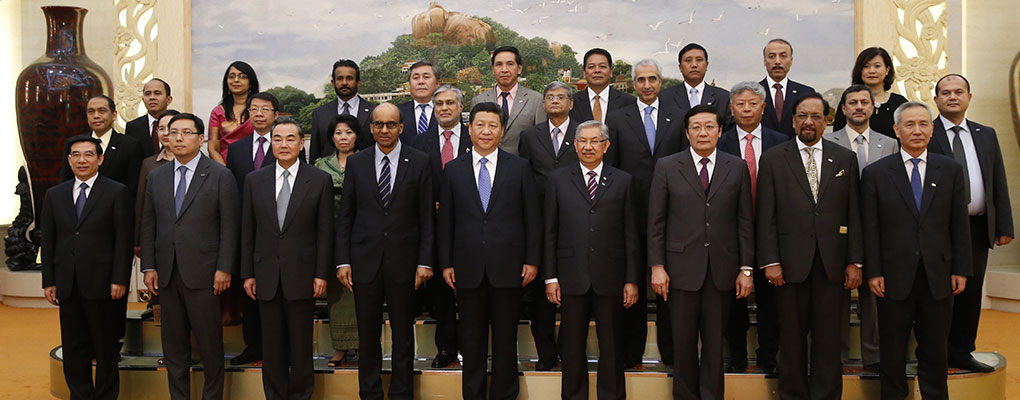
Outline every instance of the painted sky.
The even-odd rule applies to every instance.
[[[447,10],[491,18],[528,38],[537,36],[569,45],[580,54],[592,47],[605,47],[615,58],[632,62],[651,57],[663,64],[665,76],[680,78],[675,57],[679,47],[694,41],[708,48],[710,64],[706,80],[725,87],[742,80],[761,80],[765,74],[760,50],[768,39],[780,36],[791,41],[795,49],[791,78],[822,91],[847,85],[853,61],[854,13],[853,0],[515,0],[511,1],[443,0],[439,2]],[[331,64],[338,58],[360,59],[382,53],[398,35],[411,33],[411,18],[427,9],[429,1],[361,0],[355,2],[328,0],[192,0],[193,42],[194,112],[205,117],[219,101],[221,81],[225,68],[234,60],[245,60],[254,66],[263,89],[289,84],[321,97],[321,87],[328,82]]]

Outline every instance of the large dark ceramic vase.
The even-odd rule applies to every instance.
[[[113,92],[110,78],[98,65],[86,56],[82,28],[86,9],[75,7],[48,6],[42,7],[47,23],[47,42],[45,54],[22,71],[16,82],[16,107],[21,144],[29,167],[33,201],[36,210],[40,210],[45,191],[59,182],[60,169],[67,161],[64,153],[63,142],[68,137],[89,132],[86,116],[87,99],[95,95]]]

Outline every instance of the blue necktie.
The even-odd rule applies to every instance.
[[[418,106],[421,110],[421,114],[418,120],[417,127],[417,134],[420,135],[424,133],[427,129],[428,125],[427,104],[422,104]]]
[[[179,217],[186,193],[187,187],[186,176],[188,169],[186,166],[182,165],[177,169],[180,175],[179,182],[175,194],[175,207],[176,215]]]
[[[86,190],[88,187],[88,183],[82,182],[80,186],[79,194],[75,202],[76,213],[79,220],[84,209],[85,204],[86,200]]]
[[[490,199],[491,191],[492,187],[491,186],[490,174],[486,166],[488,160],[484,157],[479,160],[481,164],[478,177],[478,189],[483,211],[487,211],[488,204]]]
[[[655,107],[651,106],[647,106],[644,110],[644,118],[643,122],[645,131],[649,146],[650,152],[654,155],[654,150],[656,135],[656,129],[655,124],[652,118],[651,113],[654,111]]]
[[[380,198],[382,201],[384,208],[387,208],[390,204],[392,196],[390,183],[391,179],[391,171],[388,156],[384,156],[382,160],[383,162],[378,181],[378,187]]]
[[[689,104],[692,108],[695,106],[700,105],[700,99],[698,95],[698,89],[696,88],[691,88],[690,93],[689,100]]]
[[[913,168],[911,174],[911,179],[910,183],[914,198],[917,209],[919,212],[921,208],[922,194],[923,189],[922,186],[922,182],[920,174],[918,165],[921,160],[918,158],[911,158],[910,160],[913,164]]]

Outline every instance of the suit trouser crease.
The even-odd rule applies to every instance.
[[[487,277],[483,277],[478,288],[457,288],[457,300],[460,306],[460,319],[461,353],[463,357],[462,390],[462,397],[471,400],[486,400],[486,368],[488,341],[491,326],[492,344],[492,367],[490,387],[488,393],[488,399],[516,399],[519,393],[517,339],[517,328],[524,288],[497,288],[492,286]]]
[[[312,344],[314,299],[289,300],[284,297],[281,284],[272,300],[258,300],[261,316],[262,340],[265,345],[263,353],[263,385],[267,400],[286,399],[310,399],[314,390],[313,348]]]
[[[190,373],[191,337],[193,333],[198,346],[204,371],[203,399],[221,399],[223,394],[224,374],[224,360],[221,305],[219,296],[214,295],[212,287],[197,289],[192,289],[185,286],[178,271],[179,267],[175,261],[168,284],[160,289],[161,313],[162,320],[161,336],[168,376],[171,398],[175,399],[190,399]]]
[[[405,282],[398,282],[386,276],[385,272],[380,271],[372,281],[365,283],[354,282],[355,307],[358,321],[359,347],[359,359],[358,364],[360,393],[361,399],[383,399],[383,393],[381,376],[382,364],[381,338],[383,322],[383,303],[387,305],[392,337],[391,377],[389,387],[389,399],[410,399],[413,395],[414,328],[413,321],[416,308],[413,281]]]
[[[119,392],[119,357],[120,345],[119,340],[123,335],[122,326],[116,322],[124,319],[126,308],[126,299],[85,299],[76,285],[72,287],[71,296],[60,302],[59,313],[64,374],[72,399],[117,399]],[[95,379],[93,383],[92,360],[93,356],[96,360]]]
[[[585,400],[589,398],[589,389],[586,348],[590,317],[594,316],[599,352],[596,381],[597,399],[626,399],[624,369],[622,361],[623,354],[618,351],[623,343],[621,321],[623,300],[621,296],[599,296],[590,288],[587,293],[582,295],[563,295],[561,302],[560,351],[562,358],[562,370],[561,395],[562,399]]]

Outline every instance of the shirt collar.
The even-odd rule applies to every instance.
[[[762,139],[762,133],[761,124],[759,123],[752,131],[748,132],[743,130],[740,126],[736,126],[738,136],[737,140],[743,140],[747,134],[752,134],[755,138]]]
[[[203,157],[201,153],[199,153],[191,160],[185,164],[180,163],[178,159],[174,159],[174,167],[175,171],[182,165],[184,165],[189,170],[193,172],[196,170],[199,160]]]
[[[699,100],[703,97],[704,91],[706,85],[704,80],[703,80],[696,86],[690,86],[685,80],[683,83],[688,95],[689,95],[692,88],[695,88],[699,91],[697,91],[699,98]]]
[[[94,138],[99,139],[104,149],[107,147],[111,139],[113,132],[112,128],[102,136],[98,136],[96,132],[92,130],[90,137]]]
[[[587,89],[589,101],[593,101],[596,95],[600,96],[600,100],[605,100],[608,104],[609,88],[612,86],[606,86],[601,93],[597,93],[588,85]]]
[[[259,137],[264,137],[266,138],[266,142],[267,144],[271,143],[271,131],[264,133],[266,134],[261,134],[256,131],[253,131],[253,136],[252,138],[254,147],[259,145],[258,140]]]
[[[356,116],[358,107],[360,105],[359,96],[355,95],[349,100],[345,103],[349,104],[351,113]],[[338,105],[338,114],[343,108],[344,100],[340,99],[337,95]]]
[[[89,178],[84,181],[81,180],[77,177],[75,177],[75,188],[79,188],[83,182],[86,183],[89,188],[93,187],[99,175],[98,172],[94,174]]]
[[[487,168],[494,167],[497,161],[499,150],[497,149],[488,155],[484,156],[487,160]],[[476,149],[473,146],[471,152],[472,156],[473,164],[478,164],[483,156],[478,153]]]
[[[586,179],[589,172],[593,171],[596,173],[596,177],[601,177],[603,169],[604,163],[600,161],[600,163],[593,169],[588,169],[583,163],[579,163],[582,172]]]
[[[657,96],[656,98],[651,105],[647,105],[644,103],[639,99],[636,100],[636,102],[640,112],[642,113],[642,117],[643,117],[644,111],[647,107],[656,107],[652,110],[656,112],[660,110],[659,105],[659,99]]]
[[[946,131],[949,132],[951,128],[957,125],[950,121],[942,115],[940,113],[939,118],[941,120]],[[965,118],[959,126],[965,131],[969,133],[968,122],[966,118]]]
[[[275,164],[276,164],[276,177],[279,179],[285,170],[289,172],[291,179],[295,178],[298,172],[300,162],[295,162],[291,167],[284,169],[278,160]]]
[[[154,117],[150,114],[146,113],[147,121],[148,125],[147,125],[150,129],[151,130],[152,125],[157,121],[156,117]]]
[[[373,146],[374,150],[375,162],[377,165],[381,163],[384,156],[387,156],[391,165],[396,162],[399,157],[401,149],[401,144],[400,140],[398,140],[393,150],[388,154],[384,154],[378,145]]]
[[[449,129],[445,129],[440,127],[439,130],[440,135],[442,138],[442,133],[448,130],[452,132],[452,136],[450,137],[455,137],[459,138],[462,128],[461,129],[461,124],[459,121],[458,123]]]
[[[903,149],[901,147],[900,152],[901,156],[903,159],[904,163],[912,162],[910,160],[915,157],[912,156]],[[919,157],[918,157],[921,161],[926,163],[927,153],[928,155],[927,149],[925,149],[920,155]]]
[[[788,87],[789,81],[788,76],[786,77],[781,81],[777,82],[773,80],[770,76],[766,76],[766,80],[768,84],[768,86],[767,90],[769,91],[773,91],[774,90],[774,86],[776,83],[780,83],[782,87],[782,90],[785,92]]]
[[[798,147],[798,151],[802,151],[806,148],[810,147],[819,150],[823,149],[822,148],[822,140],[820,140],[813,145],[809,146],[802,142],[799,138],[795,138]]]
[[[414,102],[414,106],[416,111],[419,109],[422,104],[426,105],[429,107],[434,109],[434,106],[431,100],[429,102],[425,103],[420,103],[415,100],[411,100]]]
[[[848,125],[847,124],[846,132],[848,133],[848,137],[851,142],[855,142],[858,136],[864,136],[865,140],[865,143],[870,143],[870,138],[871,132],[870,127],[866,127],[865,131],[860,133],[855,130]]]
[[[717,149],[713,149],[712,153],[707,157],[703,157],[695,152],[692,148],[689,151],[696,166],[700,166],[700,162],[702,158],[708,158],[710,164],[714,165],[716,162]]]
[[[165,146],[161,151],[157,153],[156,157],[156,161],[169,161],[174,160],[174,156],[172,152],[169,151],[168,147]]]
[[[509,95],[509,99],[512,100],[516,98],[516,95],[518,91],[519,85],[519,83],[515,83],[513,87],[508,91],[506,91],[510,93]],[[498,100],[500,95],[503,91],[503,90],[497,86],[495,87],[497,94],[497,98]]]
[[[562,133],[566,134],[570,121],[569,117],[567,117],[562,124],[557,126],[552,124],[554,123],[550,119],[548,123],[549,128],[549,132],[551,133],[553,129],[558,127]]]

